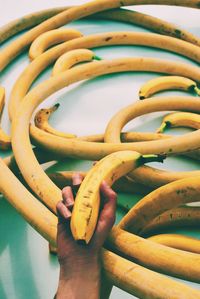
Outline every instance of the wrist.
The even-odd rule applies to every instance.
[[[69,267],[67,272],[65,268],[60,267],[60,275],[58,288],[57,295],[56,299],[81,299],[79,298],[86,299],[90,298],[93,299],[99,299],[100,279],[101,271],[99,261],[89,264],[83,263],[76,263],[76,267]]]

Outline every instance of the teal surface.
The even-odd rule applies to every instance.
[[[48,244],[38,233],[33,230],[4,198],[0,196],[0,209],[1,213],[0,224],[0,299],[46,299],[53,298],[57,285],[59,268],[56,257],[49,254]],[[81,135],[100,133],[104,131],[107,123],[115,112],[127,105],[137,100],[139,87],[150,79],[158,76],[158,74],[144,73],[128,73],[107,75],[74,85],[57,93],[39,107],[46,107],[53,103],[60,103],[61,107],[51,118],[50,123],[57,129]],[[116,46],[114,47],[98,48],[94,50],[96,54],[104,59],[110,59],[118,57],[134,57],[141,56],[165,58],[178,61],[182,61],[196,65],[188,59],[172,53],[156,49],[137,46]],[[91,21],[81,20],[67,26],[79,29],[85,35],[98,32],[115,31],[148,31],[139,27],[117,22],[105,21]],[[1,84],[6,87],[8,96],[15,80],[28,63],[27,54],[22,54],[0,76]],[[154,131],[160,124],[163,113],[154,113],[139,118],[126,126],[126,130],[145,131]],[[200,162],[190,159],[178,157],[176,158],[168,158],[164,164],[153,163],[154,166],[165,169],[178,170],[192,170],[199,169]],[[68,160],[50,166],[49,172],[60,170],[87,170],[91,165],[91,161]],[[142,197],[134,194],[119,194],[120,201],[126,202],[131,207]],[[196,15],[200,16],[200,12],[192,9],[184,10],[173,8],[174,13],[185,12],[185,19],[190,12],[192,20],[197,20]],[[200,32],[200,24],[196,21],[187,22],[185,28],[196,34]],[[135,298],[114,287],[111,298]],[[178,232],[200,238],[199,228],[187,230],[175,230],[172,232]],[[9,132],[9,124],[6,107],[3,117],[3,128]],[[51,70],[49,67],[33,85],[49,77]],[[165,15],[163,7],[163,15],[158,16],[172,21],[174,14]],[[173,134],[182,134],[189,130],[177,129],[169,132]],[[164,95],[187,94],[183,92],[174,91],[162,93]],[[117,213],[117,222],[124,215],[124,211],[118,208]],[[184,282],[196,288],[200,290],[200,286],[194,283]],[[149,7],[149,12],[155,15],[156,11]],[[9,154],[1,152],[2,157]],[[176,23],[184,28],[184,24]],[[179,16],[178,20],[185,20]]]

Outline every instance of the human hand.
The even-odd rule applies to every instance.
[[[58,297],[61,298],[97,298],[97,293],[92,297],[90,292],[90,297],[85,296],[92,288],[94,294],[94,289],[98,290],[100,281],[100,269],[99,256],[100,250],[103,244],[115,221],[116,203],[116,193],[104,182],[102,183],[100,188],[101,196],[101,209],[95,232],[89,244],[87,245],[81,245],[74,240],[70,229],[70,223],[71,213],[74,203],[74,196],[83,179],[79,173],[75,173],[72,180],[73,187],[66,186],[62,191],[63,200],[57,204],[58,222],[57,242],[58,252],[58,258],[60,265],[60,279],[59,286],[63,286],[58,288],[58,296],[61,290],[62,289],[66,289],[66,280],[70,286],[69,281],[73,281],[73,289],[75,289],[75,284],[78,286],[75,292],[80,291],[80,284],[84,283],[85,293],[83,296],[83,289],[81,293],[81,297],[69,297]]]

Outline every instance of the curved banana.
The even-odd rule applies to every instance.
[[[57,44],[61,43],[80,37],[84,36],[83,35],[80,31],[74,29],[61,28],[48,31],[38,36],[33,42],[30,47],[29,52],[29,56],[30,60],[33,60],[44,52],[50,47]]]
[[[127,260],[107,250],[102,250],[102,258],[103,266],[108,276],[112,283],[134,295],[138,295],[144,297],[148,293],[152,299],[158,299],[156,298],[164,299],[167,295],[172,296],[175,294],[181,298],[183,294],[189,299],[200,299],[200,292],[183,284],[170,279]],[[7,199],[34,228],[53,245],[55,246],[56,242],[56,238],[57,218],[30,193],[26,189],[16,178],[13,174],[7,167],[0,158],[0,172],[5,174],[0,177],[0,190]],[[155,290],[153,286],[158,283],[159,288]],[[138,288],[134,288],[137,284]],[[113,264],[118,266],[113,267]],[[165,289],[166,285],[168,289]]]
[[[140,233],[146,225],[156,217],[161,214],[170,209],[175,208],[181,205],[192,202],[198,202],[199,200],[197,195],[200,192],[199,177],[190,177],[190,178],[178,180],[161,187],[153,191],[147,195],[134,206],[125,216],[121,221],[119,225],[120,228],[128,230],[129,232],[133,232]]]
[[[18,55],[38,36],[44,32],[59,27],[72,21],[95,13],[96,12],[103,11],[109,9],[117,8],[122,6],[135,5],[139,4],[137,0],[123,0],[125,1],[117,0],[99,0],[97,1],[92,1],[88,3],[75,7],[69,9],[47,20],[26,33],[11,44],[2,51],[0,57],[0,71],[2,71],[9,62],[10,62]],[[158,4],[182,6],[190,7],[199,8],[199,0],[190,0],[192,1],[184,0],[160,0],[159,2],[156,0],[148,1],[150,0],[143,0],[140,4]]]
[[[112,9],[114,10],[100,12],[95,14],[95,18],[101,19],[116,20],[128,23],[135,24],[153,31],[158,33],[175,37],[189,42],[200,46],[200,39],[196,36],[191,33],[163,20],[140,12],[124,9]],[[21,18],[12,21],[0,28],[0,44],[21,31],[29,28],[39,24],[49,18],[61,12],[70,8],[71,7],[59,7],[57,8],[52,8],[43,10],[26,15]],[[94,18],[94,16],[91,17]]]
[[[52,72],[53,77],[54,76],[58,74],[71,68],[72,66],[81,62],[96,60],[101,60],[101,58],[95,55],[96,54],[92,51],[87,49],[75,49],[64,54],[59,57],[54,65]]]
[[[58,103],[53,106],[49,108],[41,109],[36,113],[34,120],[36,127],[40,128],[42,130],[51,134],[65,138],[75,138],[76,136],[76,135],[68,133],[61,132],[55,129],[51,126],[49,125],[48,121],[51,114],[57,110],[60,105]]]
[[[11,120],[18,108],[21,101],[30,88],[33,82],[42,71],[56,60],[61,55],[68,51],[79,48],[90,48],[99,46],[122,45],[142,45],[169,50],[173,52],[178,53],[194,60],[200,63],[200,48],[187,42],[170,37],[162,36],[158,34],[139,32],[108,32],[106,33],[96,34],[74,39],[52,48],[41,55],[29,64],[19,77],[16,82],[12,90],[9,105],[9,115]],[[132,65],[132,68],[136,70],[154,71],[161,72],[166,74],[186,76],[198,82],[199,76],[195,76],[195,67],[189,65],[176,62],[171,62],[168,67],[169,61],[165,60],[165,64],[160,63],[160,68],[155,68],[154,61],[157,59],[139,58],[135,60],[135,69]]]
[[[152,96],[153,95],[159,92],[167,90],[172,90],[176,89],[179,90],[183,90],[191,92],[195,92],[196,94],[200,96],[200,90],[197,85],[194,81],[188,78],[179,76],[161,76],[163,77],[154,78],[145,83],[140,89],[139,92],[139,96],[140,100],[142,100]]]
[[[165,276],[161,275],[127,260],[127,259],[120,257],[111,251],[103,250],[102,254],[102,258],[103,267],[106,271],[106,275],[111,283],[118,287],[139,298],[164,299],[169,298],[186,299],[200,299],[200,294],[199,290],[191,288],[179,282],[172,280]],[[123,240],[125,244],[126,242],[127,233]],[[134,245],[133,247],[133,253],[134,251]]]
[[[140,235],[144,236],[153,232],[158,231],[164,228],[184,227],[199,226],[200,222],[200,207],[195,207],[183,206],[185,207],[174,208],[176,209],[171,209],[165,212],[158,216],[154,219],[141,230]]]
[[[173,113],[169,114],[163,118],[161,126],[155,131],[158,133],[163,133],[167,128],[180,127],[188,127],[196,129],[200,129],[200,115],[199,115],[195,113],[185,112],[175,112],[177,113]]]
[[[132,193],[146,194],[151,191],[152,191],[152,189],[140,184],[136,183],[132,180],[124,176],[117,180],[112,186],[113,190],[126,193]],[[74,172],[75,171],[59,171],[61,172],[57,172],[48,174],[48,175],[53,182],[61,189],[62,189],[67,185],[71,185],[72,180],[72,176]],[[127,210],[127,205],[124,201],[118,202],[120,207]],[[77,171],[81,174],[83,178],[86,176],[87,172]]]
[[[128,232],[124,230],[119,227],[114,226],[106,241],[106,246],[111,250],[117,252],[122,255],[131,260],[136,260],[140,264],[149,268],[165,274],[170,275],[187,280],[199,283],[200,281],[200,269],[199,271],[200,255],[195,253],[175,249],[156,243],[151,240],[144,239],[138,236]]]
[[[162,157],[154,155],[150,155],[144,156],[136,152],[130,151],[122,151],[120,152],[112,153],[96,163],[94,167],[89,171],[80,187],[76,196],[75,202],[72,213],[71,224],[71,229],[74,239],[80,241],[84,242],[89,243],[90,240],[94,232],[98,218],[100,202],[100,196],[99,189],[102,181],[105,180],[111,186],[117,179],[126,174],[137,167],[146,162],[157,161],[162,161]]]
[[[32,149],[29,138],[29,124],[31,116],[37,105],[54,92],[63,87],[65,87],[71,83],[91,77],[107,73],[136,69],[136,61],[140,62],[138,67],[147,69],[147,61],[152,66],[152,59],[143,59],[125,58],[123,59],[117,59],[110,61],[102,61],[90,63],[90,73],[87,65],[78,66],[63,73],[58,76],[52,77],[31,90],[22,103],[13,120],[12,127],[12,145],[16,160],[19,167],[27,182],[43,199],[52,210],[55,211],[55,203],[60,196],[60,191],[49,179],[44,173],[33,155]],[[147,154],[153,152],[163,152],[163,149],[168,152],[168,148],[174,143],[173,150],[183,151],[184,144],[184,151],[188,149],[195,149],[198,143],[198,131],[190,133],[186,137],[182,136],[166,139],[148,142],[148,148],[144,147],[145,142],[132,144],[128,143],[122,144],[91,143],[74,139],[66,139],[44,132],[40,130],[39,134],[42,139],[42,143],[47,142],[50,144],[50,148],[54,147],[55,154],[62,151],[65,145],[69,150],[64,149],[64,154],[70,156],[77,156],[93,160],[97,160],[106,155],[115,151],[138,148],[140,152]],[[166,102],[161,99],[153,99],[146,102],[137,102],[133,108],[137,113],[146,111],[148,112],[162,110],[166,108],[169,109],[169,102],[172,110],[181,108],[183,104],[185,108],[195,111],[200,110],[200,105],[196,99],[187,97],[178,99],[173,97]],[[160,69],[160,65],[166,65],[166,61],[158,60],[154,64],[155,70]],[[199,74],[199,68],[190,67],[195,71],[195,75]],[[168,66],[174,66],[174,62],[172,63],[168,62]],[[44,140],[43,136],[48,136],[48,138]],[[56,144],[51,141],[57,139]],[[188,72],[188,67],[183,66]],[[40,187],[45,190],[39,191]],[[182,142],[175,143],[174,140]],[[39,130],[35,127],[34,129]]]
[[[6,150],[11,148],[11,141],[10,136],[7,135],[1,127],[0,128],[0,150]],[[2,115],[5,102],[5,90],[4,88],[0,86],[0,122],[1,124],[1,119]]]
[[[135,62],[140,61],[139,68],[147,68],[146,62],[150,62],[152,68],[152,61],[150,58],[141,60],[145,65],[142,64],[140,60],[132,58],[126,58],[122,59],[117,59],[110,61],[101,61],[91,63],[89,74],[88,66],[84,65],[78,66],[67,71],[57,76],[51,78],[32,89],[21,104],[16,116],[13,120],[12,127],[12,145],[17,163],[21,171],[29,185],[46,203],[55,212],[55,203],[60,196],[60,191],[50,180],[44,173],[40,166],[37,162],[33,154],[29,138],[29,124],[31,116],[37,105],[54,92],[63,87],[65,87],[70,83],[87,78],[99,74],[135,69],[136,65]],[[53,148],[56,154],[61,153],[68,156],[77,156],[93,160],[97,160],[110,153],[121,150],[132,150],[139,149],[136,151],[147,154],[164,152],[168,153],[172,145],[174,152],[191,150],[200,145],[198,139],[199,133],[198,131],[187,134],[187,138],[184,136],[180,136],[169,139],[158,140],[154,141],[121,144],[92,143],[73,139],[68,140],[60,137],[49,134],[40,130],[39,137],[42,139],[43,146],[49,148]],[[177,110],[183,107],[195,111],[200,110],[200,105],[196,98],[189,97],[177,98],[170,97],[165,101],[161,98],[154,99],[144,102],[139,102],[134,104],[133,111],[129,110],[127,111],[137,113],[151,112],[168,109]],[[166,61],[155,61],[159,62],[153,66],[160,70],[160,65],[166,65]],[[195,71],[196,76],[200,73],[199,68],[190,67]],[[120,134],[121,128],[118,123],[116,127]],[[168,62],[168,67],[175,64]],[[34,130],[39,130],[35,126]],[[33,130],[31,126],[31,135]],[[189,70],[187,66],[185,70]],[[18,135],[21,137],[19,141]]]
[[[186,251],[195,253],[200,254],[200,241],[199,239],[181,235],[175,234],[162,234],[158,235],[155,235],[151,237],[150,237],[147,239],[157,243],[174,248]]]

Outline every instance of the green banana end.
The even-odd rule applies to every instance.
[[[101,57],[94,55],[93,58],[93,60],[96,60],[101,61],[103,59]]]
[[[60,104],[58,103],[54,105],[55,110],[57,110],[59,108]]]
[[[156,133],[162,133],[167,129],[171,127],[171,123],[168,121],[166,121],[162,123],[161,126],[157,129]]]
[[[159,162],[163,163],[163,162],[166,157],[166,155],[164,154],[159,154],[157,155],[151,154],[147,155],[142,155],[139,160],[139,164],[142,165],[146,163],[153,162]]]

